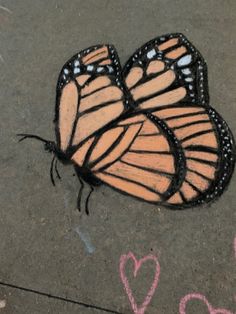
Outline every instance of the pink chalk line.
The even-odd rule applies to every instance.
[[[148,255],[138,260],[136,258],[132,252],[130,252],[126,255],[122,255],[120,258],[120,276],[131,305],[132,309],[135,314],[144,314],[153,296],[158,284],[160,272],[160,266],[157,257],[156,257],[152,255]],[[130,259],[133,261],[134,265],[134,271],[133,273],[135,278],[137,275],[138,271],[142,265],[144,263],[148,261],[154,261],[155,263],[155,273],[153,281],[149,290],[144,300],[144,301],[140,307],[138,307],[130,287],[129,282],[125,274],[125,268],[126,264]]]
[[[191,293],[182,298],[179,305],[179,314],[186,314],[186,307],[188,302],[194,299],[197,299],[203,301],[207,307],[209,312],[209,314],[235,314],[225,309],[219,308],[218,309],[214,308],[213,307],[209,302],[204,295],[197,293]]]

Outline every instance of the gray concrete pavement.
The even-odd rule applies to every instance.
[[[0,281],[99,306],[123,313],[133,313],[119,276],[119,260],[121,255],[132,251],[138,259],[150,253],[158,256],[161,270],[158,286],[146,314],[178,314],[179,300],[188,293],[199,292],[206,296],[213,306],[236,311],[235,288],[236,261],[233,250],[233,240],[236,235],[235,192],[236,180],[234,176],[228,189],[220,199],[210,206],[179,211],[174,211],[141,202],[120,194],[103,185],[93,193],[90,204],[91,212],[89,217],[77,211],[76,200],[79,184],[72,167],[59,166],[63,180],[54,187],[50,184],[49,171],[52,156],[45,152],[40,142],[28,141],[18,144],[15,134],[21,132],[35,133],[49,139],[54,139],[53,124],[56,80],[62,65],[76,52],[97,43],[110,43],[115,45],[123,64],[135,49],[154,37],[170,32],[182,32],[193,42],[206,59],[208,66],[211,104],[225,119],[236,135],[236,73],[235,62],[236,40],[235,34],[236,18],[236,2],[232,0],[225,1],[201,0],[178,1],[132,0],[125,1],[91,0],[52,1],[27,0],[0,2],[0,33],[1,47],[0,52],[1,156],[0,187],[1,191],[0,226]],[[6,305],[0,312],[10,314],[42,314],[105,313],[99,310],[91,309],[0,285],[0,300],[6,300]],[[153,274],[152,267],[144,267],[136,279],[132,280],[130,264],[127,271],[137,302],[141,303],[147,293]],[[192,301],[188,306],[187,314],[209,313],[200,301]]]

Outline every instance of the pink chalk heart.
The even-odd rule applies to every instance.
[[[157,287],[160,273],[160,266],[156,256],[150,255],[148,255],[139,260],[136,259],[132,252],[130,252],[126,255],[122,255],[120,258],[120,276],[129,299],[132,309],[135,314],[144,314],[152,298]],[[132,260],[134,264],[134,271],[133,273],[135,278],[137,275],[138,271],[142,265],[144,263],[148,261],[154,261],[155,265],[155,272],[153,281],[149,290],[144,300],[144,301],[140,307],[138,307],[130,287],[129,282],[125,274],[125,267],[128,260]]]
[[[190,300],[197,299],[203,301],[207,307],[209,312],[209,314],[233,314],[233,313],[225,309],[223,309],[217,308],[219,309],[213,308],[213,307],[206,298],[205,296],[197,293],[193,293],[187,295],[181,299],[179,307],[179,313],[182,314],[186,314],[186,308],[187,304]]]

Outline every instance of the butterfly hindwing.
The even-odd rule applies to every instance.
[[[139,114],[122,120],[115,126],[105,132],[93,141],[93,146],[92,150],[83,147],[73,156],[73,160],[82,167],[89,167],[95,176],[107,184],[121,191],[131,195],[148,201],[157,203],[165,199],[172,193],[173,186],[176,170],[175,154],[172,143],[169,142],[162,130],[155,122],[151,122],[145,115]],[[85,154],[82,152],[86,150]]]

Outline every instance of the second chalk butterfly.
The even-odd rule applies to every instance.
[[[82,192],[85,182],[91,187],[90,195],[96,185],[106,184],[119,191],[148,202],[174,208],[184,208],[211,201],[220,196],[228,184],[233,172],[235,161],[235,146],[233,136],[226,122],[209,104],[207,76],[207,66],[201,55],[184,35],[178,33],[165,35],[152,40],[137,50],[122,69],[115,47],[108,45],[99,45],[86,49],[75,55],[63,66],[58,79],[55,112],[55,120],[56,142],[48,141],[36,135],[26,134],[18,134],[22,140],[26,138],[35,138],[45,143],[45,149],[54,154],[51,166],[51,179],[54,185],[54,165],[58,178],[57,159],[64,163],[73,165],[80,181],[81,187],[78,196],[78,207],[80,208]],[[88,213],[88,196],[86,202],[86,212]]]

